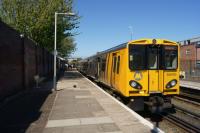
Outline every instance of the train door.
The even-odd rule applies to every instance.
[[[159,86],[159,47],[158,47],[154,45],[150,45],[148,48],[148,61],[149,77],[149,92],[152,93],[159,93],[161,92],[160,88],[161,89]]]
[[[117,59],[117,55],[118,54],[114,53],[112,55],[112,63],[111,76],[111,86],[115,88],[116,80],[116,73]]]
[[[115,88],[119,90],[120,89],[119,85],[120,87],[120,56],[118,52],[117,55],[117,60],[116,65],[115,78]]]
[[[95,77],[97,79],[99,79],[100,73],[100,57],[97,57],[97,64],[96,68]]]

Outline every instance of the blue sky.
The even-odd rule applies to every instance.
[[[71,56],[80,57],[87,57],[92,55],[99,51],[102,51],[122,43],[130,40],[131,38],[130,26],[132,27],[133,33],[133,39],[148,38],[160,38],[169,39],[174,41],[178,41],[186,39],[200,36],[200,0],[74,0],[74,8],[77,13],[81,16],[80,23],[80,27],[77,31],[81,34],[74,36],[77,44],[77,51]]]

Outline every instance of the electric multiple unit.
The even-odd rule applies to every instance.
[[[159,39],[142,39],[140,40],[134,40],[127,43],[122,44],[107,50],[100,52],[93,56],[87,58],[79,62],[79,70],[89,76],[93,78],[100,83],[104,85],[109,87],[124,98],[131,100],[133,108],[137,111],[144,109],[144,102],[153,110],[162,110],[162,108],[170,104],[170,100],[171,96],[179,94],[179,45],[175,42],[169,40]]]

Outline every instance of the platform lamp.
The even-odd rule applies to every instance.
[[[74,16],[75,16],[75,13],[71,13],[69,12],[65,13],[61,13],[55,12],[55,31],[54,36],[55,34],[54,39],[54,70],[53,83],[53,87],[55,91],[57,90],[56,81],[56,61],[57,51],[56,47],[58,46],[56,46],[57,34],[57,16],[59,15]]]

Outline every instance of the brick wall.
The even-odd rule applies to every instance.
[[[53,55],[49,52],[43,48],[38,47],[34,42],[26,37],[20,37],[20,33],[16,31],[7,25],[0,21],[0,101],[7,97],[25,89],[27,89],[31,87],[35,84],[34,77],[36,75],[40,75],[40,77],[45,77],[54,75],[53,74]],[[59,63],[58,66],[60,65]]]
[[[11,94],[20,90],[23,89],[23,75],[22,77],[23,69],[23,60],[22,62],[23,56],[23,52],[22,41],[19,33],[15,31],[11,28],[4,24],[5,23],[0,22],[0,99]],[[9,80],[9,84],[8,82]]]
[[[197,48],[197,60],[200,60],[200,48]]]
[[[34,43],[30,40],[26,38],[24,38],[24,68],[25,74],[24,72],[25,76],[25,84],[26,88],[33,85],[34,83],[34,76],[37,75],[36,70],[36,64],[37,66],[36,57],[36,51],[35,47],[36,47]]]
[[[181,56],[181,60],[196,60],[196,45],[191,44],[189,45],[184,45],[180,47]]]

